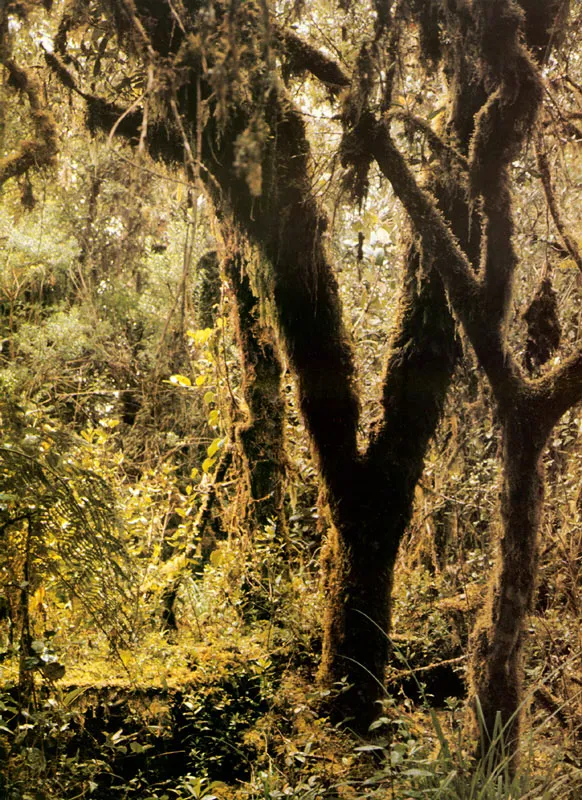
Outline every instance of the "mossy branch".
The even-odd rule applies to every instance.
[[[479,36],[481,71],[484,83],[493,86],[489,98],[475,119],[475,127],[470,150],[470,182],[473,195],[482,197],[485,222],[482,259],[483,266],[484,300],[490,322],[498,326],[505,323],[512,289],[513,277],[518,260],[513,243],[513,212],[508,170],[510,163],[518,154],[526,137],[532,130],[543,95],[542,83],[537,69],[521,40],[524,17],[522,10],[511,0],[480,0],[474,4],[477,31]]]
[[[340,159],[345,171],[343,183],[351,198],[361,205],[367,193],[368,187],[368,176],[373,157],[369,144],[371,136],[371,122],[373,118],[370,112],[376,93],[376,82],[380,80],[382,87],[380,107],[381,112],[386,112],[391,106],[394,81],[399,54],[400,32],[400,17],[402,13],[402,4],[398,2],[393,19],[387,9],[380,11],[378,3],[374,39],[362,41],[355,63],[349,91],[344,96],[342,111],[343,134],[339,150]]]
[[[533,403],[545,404],[552,418],[547,423],[550,427],[570,408],[582,400],[582,346],[558,367],[535,381],[529,380],[522,374],[513,358],[507,351],[499,330],[489,322],[483,300],[487,288],[473,274],[469,261],[450,231],[430,194],[422,189],[383,125],[378,125],[374,154],[382,171],[389,180],[412,220],[422,240],[425,253],[440,252],[440,257],[436,263],[446,285],[455,311],[461,320],[500,402],[514,403],[522,397],[525,390],[531,393]]]
[[[573,353],[558,366],[538,379],[534,385],[547,405],[548,431],[555,424],[566,411],[582,401],[582,343]]]
[[[403,109],[393,108],[386,113],[385,118],[387,122],[393,119],[399,120],[415,128],[424,135],[429,145],[435,156],[439,157],[442,161],[451,160],[461,167],[464,171],[469,172],[469,161],[460,151],[449,142],[440,137],[432,127],[428,121]]]
[[[29,169],[50,166],[54,161],[57,151],[57,128],[53,116],[43,108],[40,99],[41,90],[39,84],[27,71],[16,65],[15,61],[7,60],[4,65],[8,72],[10,84],[19,91],[27,96],[31,110],[31,119],[35,130],[36,138],[21,141],[17,152],[0,159],[0,187],[9,179],[25,174]]]
[[[249,265],[240,248],[233,244],[223,263],[223,270],[230,283],[236,300],[233,310],[234,325],[241,355],[242,387],[248,417],[236,427],[236,436],[240,446],[249,492],[246,505],[257,524],[262,527],[270,520],[276,520],[279,527],[283,527],[283,507],[286,465],[285,444],[285,403],[281,383],[283,371],[274,331],[261,321],[260,302],[253,292],[248,269]]]
[[[342,90],[350,85],[350,80],[338,63],[324,54],[293,32],[276,27],[275,34],[282,48],[285,65],[289,72],[294,73],[308,72],[324,84],[332,97],[337,96]]]
[[[60,56],[45,51],[44,56],[48,65],[63,85],[73,91],[85,100],[87,107],[87,126],[91,132],[99,131],[114,132],[129,140],[140,141],[144,130],[144,116],[142,110],[126,108],[80,88],[73,74],[65,65]],[[154,157],[161,157],[170,162],[181,163],[183,159],[183,139],[178,131],[161,121],[150,121],[147,126],[147,141],[149,150]]]
[[[222,451],[210,486],[202,502],[195,519],[193,527],[194,535],[189,552],[195,551],[197,540],[201,542],[202,565],[207,563],[211,553],[216,549],[216,542],[220,539],[227,539],[227,533],[222,523],[219,512],[215,515],[216,506],[219,502],[219,491],[232,464],[233,458],[233,448],[227,445]],[[200,565],[199,561],[194,561],[193,569],[198,571]],[[181,580],[181,575],[176,581],[177,585]]]
[[[391,183],[396,194],[404,205],[422,241],[425,260],[435,260],[434,254],[439,252],[438,269],[446,285],[454,310],[462,322],[499,399],[514,397],[521,384],[518,368],[507,352],[500,330],[489,321],[485,314],[485,285],[475,277],[469,260],[450,230],[432,195],[420,187],[412,171],[391,138],[385,124],[378,123],[372,148],[380,170]]]

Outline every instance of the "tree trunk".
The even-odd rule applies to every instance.
[[[422,473],[427,447],[438,423],[459,350],[454,331],[454,323],[446,305],[442,284],[436,272],[418,282],[419,252],[413,247],[410,253],[400,324],[392,346],[384,383],[383,418],[374,432],[367,452],[354,464],[343,493],[330,497],[334,525],[323,563],[327,603],[324,618],[324,639],[320,678],[328,684],[336,683],[346,676],[352,687],[337,697],[336,706],[338,713],[352,718],[352,726],[364,733],[379,710],[377,703],[384,695],[384,677],[390,651],[388,635],[391,628],[391,596],[397,552],[411,517],[415,487]]]
[[[352,470],[343,495],[335,497],[331,505],[334,527],[323,563],[327,603],[324,619],[324,637],[320,679],[332,685],[346,676],[353,689],[345,690],[336,701],[338,712],[352,718],[354,727],[364,733],[379,710],[377,703],[384,695],[384,678],[390,652],[389,637],[395,564],[399,546],[411,518],[415,488],[422,474],[427,448],[440,420],[452,375],[461,350],[438,269],[439,253],[427,270],[416,241],[409,248],[397,323],[385,372],[381,418],[376,425],[367,451]],[[476,268],[479,260],[481,233],[477,217],[471,212],[463,181],[453,165],[435,178],[433,187],[439,206]],[[464,152],[468,148],[471,130],[466,114],[476,113],[483,100],[481,84],[473,83],[469,89],[462,81],[458,86],[466,101],[462,109],[453,102],[450,123],[451,134]]]
[[[503,462],[504,476],[501,499],[502,522],[503,526],[493,581],[490,585],[489,596],[474,631],[470,666],[470,678],[474,721],[479,728],[480,758],[491,758],[491,763],[500,765],[506,756],[511,774],[517,767],[522,703],[522,673],[523,630],[526,618],[533,606],[538,556],[538,538],[544,491],[543,469],[541,459],[545,439],[532,431],[531,419],[539,416],[538,411],[518,403],[503,419]]]
[[[324,620],[324,635],[320,677],[326,685],[335,685],[341,692],[333,701],[333,710],[352,727],[364,734],[380,710],[376,702],[384,696],[384,674],[390,651],[388,633],[390,629],[394,559],[387,552],[386,519],[370,521],[362,518],[358,531],[347,531],[338,526],[332,528],[325,546],[322,561],[324,584],[327,599]]]

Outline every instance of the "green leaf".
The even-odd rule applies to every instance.
[[[434,773],[430,772],[430,771],[418,768],[410,768],[412,769],[405,770],[402,774],[413,777],[433,777]]]
[[[427,120],[430,121],[434,119],[441,114],[446,110],[446,106],[442,105],[433,111],[428,115]]]
[[[353,748],[357,752],[374,752],[381,751],[385,750],[385,747],[379,745],[373,744],[364,745]]]
[[[83,687],[78,687],[72,690],[65,694],[62,701],[64,706],[69,706],[90,688],[84,685]]]
[[[8,502],[6,503],[14,502],[18,499],[18,495],[11,493],[0,492],[0,502]]]

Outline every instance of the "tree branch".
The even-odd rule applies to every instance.
[[[285,65],[291,73],[300,73],[306,71],[310,73],[324,84],[332,97],[336,97],[342,89],[350,86],[350,78],[344,73],[339,64],[308,43],[296,34],[290,31],[279,28],[275,28],[275,34],[283,49],[285,57]]]
[[[127,139],[139,142],[144,132],[143,110],[125,108],[94,94],[82,90],[71,72],[64,64],[58,55],[44,51],[45,60],[62,84],[83,98],[87,105],[87,126],[91,132],[103,131],[109,134],[113,131]],[[183,139],[180,133],[163,121],[156,121],[147,124],[147,141],[149,152],[155,157],[159,157],[180,164],[183,160]]]
[[[537,390],[545,398],[549,412],[548,419],[551,428],[565,412],[582,401],[582,343],[573,353],[557,367],[537,380],[534,384]]]
[[[441,158],[446,157],[453,160],[468,173],[469,169],[469,163],[466,157],[455,147],[450,143],[441,138],[431,126],[428,121],[409,112],[403,109],[392,108],[385,115],[386,120],[396,119],[412,126],[425,135],[426,139],[434,154]]]
[[[392,140],[384,123],[376,123],[372,151],[381,171],[390,182],[409,215],[422,242],[425,263],[433,262],[437,267],[446,286],[454,310],[461,321],[499,399],[505,399],[513,394],[517,387],[517,367],[507,352],[499,329],[491,325],[484,312],[483,296],[484,292],[482,283],[475,277],[468,258],[451,232],[433,197],[419,186],[411,170]]]
[[[36,80],[11,60],[6,60],[4,65],[8,72],[10,84],[28,97],[31,109],[31,117],[36,133],[36,139],[29,139],[21,141],[17,152],[0,159],[0,187],[11,178],[25,174],[30,168],[48,166],[53,163],[57,152],[57,130],[55,121],[51,114],[43,108],[40,99],[41,89]]]
[[[512,0],[479,0],[474,3],[475,22],[479,39],[481,70],[484,82],[494,86],[487,102],[477,116],[470,151],[470,181],[474,196],[482,195],[485,221],[482,258],[483,269],[484,301],[490,325],[502,325],[506,321],[513,282],[513,277],[518,260],[512,241],[514,232],[512,202],[508,170],[511,162],[519,152],[525,138],[532,129],[543,95],[541,82],[538,71],[520,38],[524,20],[524,14]]]

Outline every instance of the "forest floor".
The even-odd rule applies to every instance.
[[[408,633],[395,636],[385,700],[368,738],[354,736],[347,721],[332,718],[333,695],[346,687],[324,688],[317,684],[319,630],[308,628],[296,601],[276,610],[270,619],[257,619],[256,609],[232,608],[219,620],[188,606],[187,592],[182,597],[177,631],[151,630],[132,643],[74,629],[50,645],[67,671],[53,681],[39,669],[29,671],[28,698],[23,704],[17,658],[6,658],[1,667],[1,757],[4,762],[2,800],[94,797],[98,800],[196,798],[408,798],[577,798],[582,796],[580,683],[576,660],[563,659],[576,634],[575,619],[546,612],[532,618],[524,754],[518,783],[507,781],[501,771],[488,776],[476,772],[465,727],[464,690],[465,649],[476,587],[442,598],[443,578],[419,566],[397,587],[395,628]],[[211,568],[206,584],[209,593],[215,592],[221,569]],[[552,671],[560,650],[561,667]],[[415,602],[408,602],[415,586]]]

